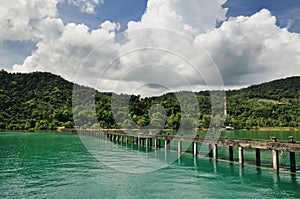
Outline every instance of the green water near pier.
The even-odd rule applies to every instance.
[[[142,147],[113,143],[93,138],[82,139],[77,135],[65,133],[51,132],[0,132],[0,198],[191,198],[300,198],[300,174],[292,175],[287,172],[275,173],[272,169],[258,168],[251,166],[252,151],[246,152],[249,164],[242,167],[238,164],[225,161],[214,161],[205,157],[195,158],[191,155],[185,154],[179,157],[177,153],[160,150],[156,151]],[[250,136],[252,132],[225,132],[227,137]],[[282,134],[282,138],[286,138],[292,133],[296,139],[300,140],[299,132],[269,132],[277,135]],[[283,166],[289,161],[282,154],[281,159]],[[226,149],[220,148],[220,156],[226,156]],[[272,135],[264,134],[266,140]],[[297,154],[297,162],[300,161]],[[265,160],[267,166],[269,160]],[[90,147],[85,146],[88,142]],[[140,169],[142,167],[151,169]]]

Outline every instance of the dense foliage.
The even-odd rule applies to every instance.
[[[223,114],[213,114],[211,103],[210,92],[206,91],[195,93],[199,107],[192,103],[189,103],[189,95],[194,94],[189,92],[170,93],[157,97],[140,98],[140,96],[128,95],[117,95],[110,93],[101,93],[91,89],[73,84],[58,76],[48,73],[37,72],[26,74],[11,74],[1,70],[0,75],[0,129],[43,129],[53,130],[59,127],[64,127],[69,128],[78,125],[88,127],[116,128],[127,127],[147,126],[150,128],[163,128],[178,129],[179,127],[190,128],[208,128],[209,125],[219,127],[218,121],[222,121]],[[292,77],[267,83],[256,85],[243,89],[226,92],[227,100],[228,114],[226,118],[225,124],[238,128],[281,127],[299,127],[300,121],[300,77]],[[77,94],[86,96],[90,93],[94,94],[93,99],[95,103],[91,104],[86,98],[79,98],[79,106],[74,106],[74,98]],[[117,102],[118,107],[110,105],[121,99],[128,100],[129,106],[121,101]],[[221,110],[224,107],[222,103],[213,108]],[[87,110],[85,106],[90,106],[95,115]],[[188,110],[200,110],[195,113]],[[123,125],[118,125],[119,118]],[[73,88],[77,88],[75,93]],[[181,96],[180,100],[177,96]]]

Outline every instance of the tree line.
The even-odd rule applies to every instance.
[[[292,77],[252,86],[243,89],[226,91],[228,112],[227,117],[223,115],[223,104],[221,98],[219,104],[211,107],[211,95],[215,95],[219,91],[203,91],[195,93],[184,91],[176,93],[168,93],[161,96],[143,98],[137,95],[116,94],[99,92],[89,88],[73,84],[56,75],[50,73],[38,72],[23,74],[17,73],[13,74],[0,70],[0,129],[31,130],[55,130],[59,127],[71,128],[77,125],[87,128],[133,128],[138,127],[178,129],[182,128],[186,129],[197,128],[203,129],[211,127],[231,126],[237,129],[248,129],[264,127],[299,127],[300,121],[300,77]],[[86,98],[82,97],[79,104],[75,107],[74,94],[85,95],[89,92],[94,94],[94,104],[89,103]],[[189,103],[190,95],[196,96],[197,104]],[[219,110],[212,112],[212,108]],[[75,86],[79,89],[74,90]]]

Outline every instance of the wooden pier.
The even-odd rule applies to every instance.
[[[178,153],[184,152],[182,148],[182,142],[190,142],[193,146],[193,155],[198,157],[198,144],[203,144],[208,146],[208,151],[207,155],[211,158],[218,159],[218,146],[228,147],[229,159],[230,161],[234,161],[234,157],[233,148],[238,148],[238,160],[239,164],[244,165],[244,148],[248,148],[255,149],[256,166],[261,166],[261,150],[268,150],[272,151],[273,169],[277,172],[279,169],[279,152],[285,152],[289,153],[290,157],[290,172],[296,172],[296,159],[295,153],[300,153],[300,142],[295,142],[294,137],[290,136],[288,141],[279,141],[274,137],[270,140],[249,139],[233,138],[222,138],[195,136],[160,134],[139,133],[135,132],[131,133],[124,133],[123,131],[113,130],[86,130],[64,129],[64,131],[69,132],[77,133],[81,135],[100,137],[107,139],[111,141],[122,142],[139,145],[139,146],[152,147],[157,149],[162,147],[162,143],[164,142],[164,150],[170,150],[170,144],[172,140],[178,142],[177,149]]]

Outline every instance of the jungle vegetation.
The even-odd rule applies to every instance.
[[[37,72],[25,74],[17,73],[10,73],[0,70],[0,129],[29,130],[54,130],[59,127],[70,128],[78,125],[87,128],[117,128],[141,126],[158,127],[172,129],[197,127],[203,129],[214,126],[231,126],[238,129],[254,129],[262,127],[299,127],[300,121],[300,77],[291,77],[248,87],[243,89],[226,91],[228,112],[226,119],[222,113],[223,105],[222,99],[218,105],[211,107],[211,97],[212,93],[217,95],[218,91],[203,91],[195,93],[184,91],[176,93],[168,93],[161,96],[143,98],[137,95],[115,94],[98,92],[93,89],[71,83],[56,75],[43,72]],[[189,103],[189,95],[196,96],[198,104]],[[95,102],[93,106],[85,97],[91,93]],[[75,106],[74,96],[82,95],[79,105]],[[92,107],[95,115],[81,105]],[[221,121],[225,119],[224,125],[214,121]],[[122,126],[118,125],[118,117],[122,122]],[[189,110],[200,110],[195,113]],[[119,106],[111,105],[116,102]]]

